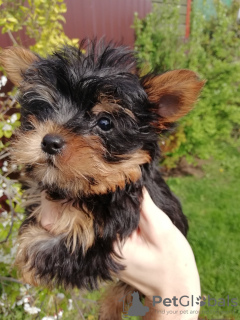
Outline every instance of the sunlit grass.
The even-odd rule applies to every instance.
[[[225,300],[226,306],[202,307],[201,316],[207,316],[214,317],[219,319],[225,316],[232,319],[240,319],[240,289],[239,285],[240,269],[240,198],[239,194],[240,186],[240,181],[239,177],[240,167],[236,154],[229,152],[224,163],[220,161],[214,161],[205,168],[206,172],[205,177],[201,179],[190,177],[172,178],[168,180],[168,184],[180,199],[183,205],[183,209],[188,218],[190,227],[188,238],[195,254],[201,280],[202,295],[208,296],[209,295],[217,300],[221,298]],[[227,305],[227,295],[230,299],[237,298],[238,302],[238,306],[232,307]]]

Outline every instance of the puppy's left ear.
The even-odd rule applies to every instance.
[[[147,75],[140,80],[148,96],[149,101],[152,103],[153,107],[152,111],[157,113],[160,117],[157,126],[161,129],[166,129],[169,124],[174,122],[188,113],[192,109],[193,105],[196,101],[201,90],[204,85],[205,81],[201,81],[193,71],[183,69],[179,70],[173,70],[160,75]]]
[[[14,85],[19,86],[22,80],[22,77],[25,72],[33,63],[39,59],[38,57],[29,50],[22,47],[8,47],[10,48],[3,49],[0,53],[0,65],[2,65],[5,70],[7,74],[7,76]]]

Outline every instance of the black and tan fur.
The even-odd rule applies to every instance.
[[[27,210],[28,215],[19,231],[19,246],[16,261],[24,281],[34,285],[75,287],[91,289],[96,288],[99,281],[112,280],[112,276],[124,268],[124,263],[117,262],[113,244],[118,238],[125,239],[138,227],[143,186],[147,189],[156,205],[162,209],[185,236],[188,228],[186,219],[182,212],[180,203],[172,193],[162,178],[158,168],[160,152],[158,144],[159,135],[172,127],[173,123],[190,111],[199,94],[204,82],[199,80],[194,72],[187,70],[174,70],[159,75],[153,73],[139,78],[134,53],[125,47],[92,43],[88,46],[86,55],[82,50],[84,42],[79,49],[67,46],[57,51],[47,58],[43,58],[23,48],[14,47],[3,50],[0,56],[0,61],[12,82],[19,87],[18,100],[21,105],[22,123],[12,147],[12,160],[21,166],[29,187],[30,200]],[[119,300],[129,288],[126,284],[120,283],[111,289],[100,310],[100,320],[121,320],[121,304]],[[47,209],[47,200],[58,211],[58,220],[48,229],[44,229],[41,224],[41,216]]]

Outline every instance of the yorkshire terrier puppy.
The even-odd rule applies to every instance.
[[[189,112],[197,98],[204,82],[199,80],[194,72],[187,70],[175,70],[160,74],[153,73],[140,77],[137,71],[135,54],[126,47],[91,43],[83,54],[83,44],[78,48],[66,46],[46,58],[41,57],[24,48],[12,47],[1,51],[0,61],[12,82],[19,87],[18,100],[21,106],[21,119],[22,123],[12,147],[12,159],[21,166],[28,187],[29,202],[27,209],[27,217],[21,227],[19,234],[19,245],[16,262],[22,274],[23,280],[33,285],[74,287],[91,289],[96,288],[99,280],[111,280],[113,274],[117,274],[124,266],[115,260],[114,243],[118,238],[125,239],[138,227],[143,186],[147,189],[155,204],[165,212],[184,235],[187,233],[188,225],[179,202],[169,189],[159,171],[159,135],[172,127],[175,121]],[[109,293],[108,302],[100,309],[100,319],[121,320],[122,302],[118,301],[129,290],[128,286],[120,282]],[[49,208],[49,202],[59,212],[57,222],[47,228],[41,226],[41,217]]]

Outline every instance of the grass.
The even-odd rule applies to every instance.
[[[201,279],[202,295],[217,299],[217,305],[213,307],[206,305],[201,308],[201,316],[213,317],[219,319],[225,318],[240,319],[240,291],[239,287],[240,267],[240,199],[239,195],[240,185],[240,165],[237,158],[238,154],[229,151],[227,164],[223,161],[217,161],[213,162],[205,168],[206,172],[205,177],[201,179],[190,177],[172,178],[167,181],[171,188],[180,199],[183,205],[183,211],[188,217],[190,228],[188,239],[193,249]],[[227,306],[227,298],[228,296],[238,302],[238,306]],[[223,300],[219,300],[220,298],[225,300],[225,307]],[[214,304],[214,300],[210,303]]]

